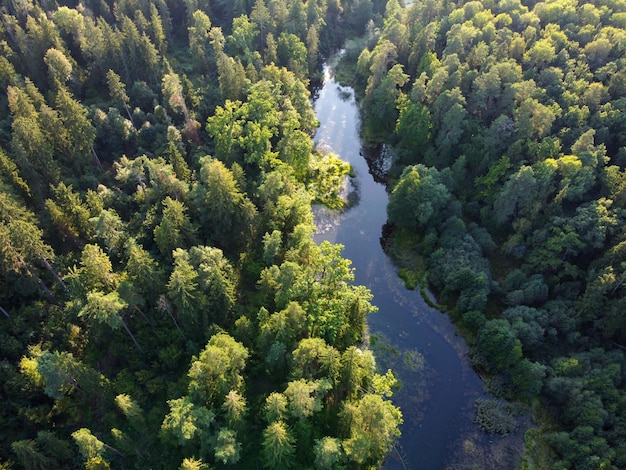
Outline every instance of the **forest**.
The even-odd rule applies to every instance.
[[[402,412],[389,400],[398,384],[392,372],[380,370],[365,341],[367,315],[376,312],[369,289],[354,284],[351,262],[341,257],[342,245],[313,242],[312,202],[341,208],[339,192],[350,167],[334,155],[314,151],[312,138],[318,125],[311,104],[311,88],[320,78],[323,59],[370,19],[366,10],[356,25],[351,13],[361,5],[333,0],[258,0],[254,1],[160,0],[2,1],[0,11],[0,399],[0,468],[34,470],[80,468],[170,469],[247,468],[378,469],[399,434]]]
[[[440,304],[452,317],[471,348],[472,361],[492,394],[527,406],[533,422],[525,437],[524,469],[626,469],[626,317],[624,313],[626,286],[626,3],[620,0],[478,1],[416,1],[405,7],[396,0],[389,0],[383,12],[346,43],[344,78],[360,93],[364,137],[374,144],[392,146],[395,155],[389,179],[390,196],[386,245],[407,285],[428,284],[436,293]]]
[[[622,0],[481,1],[317,0],[83,0],[2,0],[0,11],[0,424],[0,469],[111,468],[255,468],[378,469],[398,436],[403,414],[392,402],[398,382],[391,371],[381,371],[366,344],[366,318],[377,311],[369,289],[353,284],[353,271],[340,245],[313,243],[312,202],[340,208],[339,189],[350,168],[335,155],[314,151],[312,137],[318,124],[311,106],[311,91],[321,76],[321,64],[330,52],[345,47],[340,75],[359,95],[364,140],[393,148],[386,246],[408,286],[429,285],[470,346],[473,363],[492,395],[524,405],[533,419],[525,437],[524,469],[626,469],[626,230],[626,2]]]

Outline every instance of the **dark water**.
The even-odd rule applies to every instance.
[[[383,369],[392,368],[402,383],[402,388],[392,396],[395,404],[401,407],[404,418],[401,438],[393,455],[386,462],[385,469],[434,469],[455,468],[491,468],[491,464],[483,465],[482,460],[493,461],[489,447],[494,440],[479,432],[473,422],[473,401],[484,395],[482,382],[470,366],[465,343],[456,336],[454,328],[446,315],[428,306],[417,291],[408,291],[397,276],[395,269],[380,246],[382,228],[386,221],[387,194],[384,186],[374,180],[372,173],[384,172],[390,158],[383,153],[369,164],[363,156],[358,133],[359,119],[352,89],[341,87],[333,81],[331,69],[327,67],[325,81],[314,104],[317,117],[321,124],[315,139],[318,148],[332,151],[352,165],[355,175],[348,190],[356,203],[340,215],[316,207],[317,241],[327,240],[344,245],[343,256],[351,260],[355,269],[355,282],[368,287],[373,293],[378,312],[370,315],[368,322],[372,337],[371,342],[379,364]]]

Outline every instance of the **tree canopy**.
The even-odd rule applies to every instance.
[[[358,2],[259,0],[255,2],[88,0],[84,2],[4,2],[0,17],[0,382],[2,386],[0,468],[266,468],[332,468],[335,463],[358,466],[363,458],[346,450],[359,431],[340,424],[345,409],[364,410],[373,396],[388,418],[380,442],[367,454],[368,465],[379,466],[397,433],[401,414],[384,393],[372,387],[379,372],[364,342],[367,315],[375,311],[369,290],[353,284],[352,268],[337,245],[313,243],[312,200],[340,207],[339,190],[350,167],[336,156],[319,154],[312,145],[317,124],[310,95],[322,76],[322,59],[338,48],[349,31],[343,26]],[[347,350],[353,359],[355,373],[340,365]]]
[[[391,0],[382,15],[364,31],[363,46],[346,54],[346,74],[362,102],[363,133],[369,140],[393,146],[388,215],[391,236],[385,243],[408,278],[425,278],[470,344],[474,363],[485,376],[489,390],[503,397],[532,405],[539,428],[527,432],[524,468],[622,468],[626,463],[623,442],[624,416],[619,405],[625,396],[622,377],[609,375],[624,368],[622,232],[625,220],[621,186],[625,157],[623,56],[626,44],[625,5],[618,2],[510,1],[413,2],[404,8]]]

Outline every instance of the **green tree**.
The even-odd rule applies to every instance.
[[[208,442],[210,434],[210,429],[214,419],[214,413],[204,406],[197,406],[186,396],[178,399],[168,400],[170,411],[165,417],[162,424],[161,429],[175,438],[178,445],[184,446],[194,439],[200,441],[203,446],[208,446]]]
[[[67,186],[62,182],[55,186],[51,187],[53,198],[45,200],[45,205],[53,222],[61,232],[62,238],[68,238],[76,242],[78,238],[87,238],[93,233],[93,228],[90,222],[90,214],[79,193],[75,192],[72,186]]]
[[[415,103],[411,101],[406,101],[400,105],[400,111],[395,130],[396,135],[401,139],[398,145],[403,163],[419,163],[424,153],[426,146],[430,142],[432,125],[428,108],[419,103]]]
[[[85,460],[87,465],[91,461],[98,459],[102,459],[104,457],[105,449],[105,444],[92,434],[90,430],[86,428],[82,428],[72,433],[72,437],[78,447],[80,452]],[[108,465],[105,460],[105,465]]]
[[[311,24],[308,29],[306,37],[306,41],[308,64],[308,70],[314,71],[318,63],[319,57],[319,35],[317,27],[315,25]]]
[[[322,401],[325,395],[331,386],[328,382],[323,380],[317,381],[308,381],[304,379],[298,379],[287,384],[284,394],[288,402],[288,412],[295,418],[302,421],[311,416],[322,409]]]
[[[273,28],[271,13],[264,0],[255,0],[250,16],[250,20],[256,24],[259,33],[258,38],[258,46],[257,50],[262,51],[265,49],[265,42],[267,35]]]
[[[262,462],[264,467],[273,470],[286,469],[293,468],[295,464],[295,441],[285,423],[281,421],[274,421],[267,426],[263,432],[262,449]]]
[[[398,118],[397,105],[397,101],[401,94],[401,88],[407,81],[409,77],[404,73],[402,64],[395,64],[390,70],[383,75],[378,83],[374,85],[375,81],[368,81],[368,87],[366,93],[367,112],[365,118],[365,124],[372,137],[380,139],[381,134],[391,134],[393,131]]]
[[[249,84],[244,67],[240,60],[229,56],[224,51],[225,39],[221,29],[217,27],[213,27],[210,32],[211,41],[216,55],[218,75],[218,80],[222,97],[226,100],[237,100],[242,99]]]
[[[216,440],[217,442],[215,448],[215,459],[223,464],[236,464],[241,459],[241,443],[237,441],[236,434],[234,430],[222,428],[218,433]]]
[[[131,238],[126,241],[125,247],[127,258],[125,272],[129,281],[137,288],[144,293],[147,299],[156,299],[160,293],[166,291],[164,277],[156,261],[149,252],[144,249],[136,240]]]
[[[167,133],[167,142],[165,151],[165,155],[169,163],[171,164],[178,179],[182,181],[189,182],[191,178],[191,171],[185,159],[185,149],[183,145],[181,133],[173,126],[168,126]]]
[[[297,35],[290,33],[284,32],[279,35],[277,42],[277,53],[278,65],[285,67],[294,73],[298,78],[303,79],[308,75],[308,65],[307,48]]]
[[[288,403],[287,399],[283,393],[272,392],[266,399],[263,408],[263,414],[266,421],[270,424],[274,422],[280,422],[286,418],[286,415]]]
[[[46,53],[44,57],[44,61],[48,67],[51,82],[54,83],[58,82],[60,86],[64,85],[72,73],[73,68],[71,63],[62,51],[51,47]]]
[[[78,313],[78,317],[83,317],[89,322],[93,324],[105,324],[111,328],[116,329],[122,326],[140,352],[143,352],[143,350],[128,327],[120,312],[127,308],[128,304],[122,299],[117,291],[113,291],[106,294],[100,291],[91,291],[87,293],[85,304]]]
[[[85,171],[86,164],[94,157],[98,160],[93,148],[94,141],[96,136],[96,131],[87,114],[87,109],[74,99],[69,91],[64,87],[59,87],[56,92],[55,101],[55,108],[58,112],[60,118],[67,133],[68,145],[66,156],[67,160],[76,170]]]
[[[37,439],[32,439],[18,440],[11,443],[11,449],[15,455],[18,463],[25,469],[31,470],[36,470],[42,468],[61,468],[69,463],[69,458],[73,455],[67,442],[60,439],[52,432],[46,431],[39,431],[37,434]],[[5,469],[10,470],[10,463]]]
[[[375,371],[375,360],[371,351],[359,349],[355,346],[351,346],[342,353],[340,360],[340,371],[339,378],[340,390],[347,396],[351,398],[357,397],[362,390],[369,390],[372,383]]]
[[[207,46],[212,25],[210,17],[200,10],[196,10],[192,16],[193,20],[191,26],[188,27],[188,35],[189,47],[194,66],[198,71],[202,72],[207,71],[209,66]]]
[[[190,260],[192,264],[197,270],[199,275],[198,280],[200,288],[207,297],[207,307],[213,314],[213,319],[222,322],[228,319],[236,300],[236,286],[237,281],[235,271],[229,260],[225,257],[223,251],[217,248],[202,246],[194,246],[189,251]]]
[[[190,395],[199,402],[215,406],[221,404],[230,391],[242,391],[244,383],[243,372],[249,355],[248,350],[241,344],[225,333],[218,333],[211,338],[198,357],[193,358],[188,375],[190,379],[189,390]]]
[[[316,440],[314,449],[315,455],[315,468],[321,470],[338,470],[344,468],[343,464],[345,463],[346,457],[339,439],[327,436]]]
[[[378,395],[372,394],[366,394],[354,404],[350,403],[346,404],[343,413],[343,417],[350,429],[348,438],[343,440],[343,447],[349,460],[359,465],[378,466],[392,447],[396,438],[400,436],[399,426],[402,422],[402,415],[399,409]]]
[[[405,168],[398,183],[394,188],[390,197],[387,209],[388,218],[390,222],[402,227],[413,229],[428,227],[432,221],[436,221],[438,216],[444,212],[452,197],[447,187],[441,182],[442,178],[436,169],[420,165],[416,166],[409,166]]]
[[[309,135],[299,130],[295,130],[286,134],[281,140],[278,145],[279,153],[279,158],[293,168],[295,176],[300,180],[303,180],[309,169],[309,162],[313,149],[313,143]]]
[[[477,344],[478,350],[481,356],[481,361],[489,370],[498,371],[505,371],[513,367],[522,357],[522,350],[521,343],[507,320],[503,319],[494,319],[486,322],[478,333],[477,340]]]
[[[258,70],[261,64],[261,58],[260,54],[255,48],[255,40],[259,33],[256,23],[252,22],[245,14],[233,19],[232,31],[231,35],[227,37],[225,46],[229,51],[232,56],[241,58],[245,66],[251,66]]]
[[[171,273],[167,287],[168,289],[168,296],[173,303],[177,310],[178,314],[184,318],[190,319],[191,323],[195,325],[194,319],[199,308],[199,296],[197,279],[199,275],[190,262],[188,253],[181,249],[178,249],[173,252],[174,264],[174,269]]]
[[[206,470],[208,467],[201,459],[189,458],[185,458],[181,464],[178,470]]]
[[[245,114],[245,110],[242,106],[242,102],[226,100],[225,105],[217,107],[214,114],[208,118],[206,129],[209,134],[214,140],[216,154],[214,155],[220,160],[226,162],[238,161],[240,150],[238,142],[243,136],[243,129]]]
[[[225,415],[226,421],[229,427],[234,430],[240,429],[242,427],[244,418],[247,411],[247,405],[245,397],[235,390],[231,390],[226,396],[221,408]]]
[[[192,191],[196,209],[199,213],[199,219],[206,234],[221,246],[227,248],[243,246],[252,233],[256,214],[256,208],[248,198],[239,189],[232,172],[221,161],[204,156],[200,161],[201,167],[198,180]]]
[[[126,86],[121,80],[120,76],[113,71],[114,70],[109,69],[106,76],[109,89],[109,93],[112,99],[122,104],[133,126],[135,125],[132,115],[130,112],[129,106],[130,100],[126,92]]]
[[[55,255],[53,249],[43,241],[43,231],[36,225],[34,214],[24,209],[18,201],[10,197],[8,193],[0,193],[0,239],[0,270],[8,282],[15,275],[26,284],[21,287],[40,288],[50,296],[51,292],[41,278],[39,272],[40,266],[44,266],[62,288],[66,287],[51,263],[54,261]]]
[[[266,315],[259,314],[259,326],[260,330],[258,338],[259,345],[265,350],[269,349],[273,343],[279,342],[290,349],[294,346],[297,341],[306,335],[306,313],[297,302],[292,302],[284,309],[270,315]]]
[[[162,87],[164,98],[174,113],[182,113],[185,125],[184,130],[185,135],[195,142],[199,143],[198,131],[200,124],[194,118],[192,114],[189,110],[183,92],[183,88],[179,75],[174,73],[168,73],[163,76],[162,81]]]
[[[118,279],[113,270],[111,261],[107,254],[106,255],[98,245],[86,244],[81,253],[80,265],[77,269],[76,265],[66,277],[70,282],[69,284],[72,290],[78,295],[85,296],[88,291],[110,291],[116,287],[118,283]]]
[[[298,343],[298,347],[292,352],[292,375],[295,377],[301,377],[307,379],[329,378],[333,383],[337,378],[339,367],[339,363],[340,353],[334,348],[327,345],[323,339],[319,338],[304,338]]]
[[[9,107],[13,120],[11,124],[11,148],[17,164],[22,174],[28,183],[33,194],[40,199],[47,193],[47,185],[58,183],[59,173],[58,164],[53,160],[54,147],[51,136],[44,130],[41,120],[32,100],[23,89],[10,85],[7,90]]]
[[[194,238],[194,231],[191,225],[189,218],[186,213],[186,208],[182,202],[173,199],[168,196],[163,200],[163,212],[160,224],[155,227],[154,232],[154,239],[159,249],[164,256],[169,258],[173,250],[177,248],[183,247]]]
[[[97,217],[93,217],[89,220],[94,229],[96,236],[103,241],[104,245],[108,251],[114,255],[120,255],[124,250],[124,245],[128,239],[128,231],[126,225],[114,209],[103,209]]]
[[[436,132],[435,143],[438,153],[445,158],[444,162],[448,163],[453,148],[461,141],[468,112],[466,108],[466,99],[459,88],[456,87],[452,89],[443,91],[435,100],[432,107],[433,126],[437,128]]]

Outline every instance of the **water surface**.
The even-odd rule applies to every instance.
[[[401,389],[394,394],[393,401],[403,410],[404,422],[396,453],[387,460],[385,468],[435,469],[464,468],[480,463],[481,468],[504,468],[501,461],[497,467],[483,466],[482,460],[492,461],[490,445],[499,438],[486,438],[473,423],[473,404],[476,398],[484,396],[482,382],[470,366],[464,341],[456,336],[454,327],[446,315],[428,306],[417,291],[408,291],[399,279],[393,266],[381,247],[380,238],[386,219],[387,192],[383,184],[376,182],[372,174],[386,171],[389,157],[383,153],[368,163],[363,155],[359,135],[359,115],[352,88],[340,86],[333,80],[331,67],[326,67],[324,83],[314,103],[316,115],[321,124],[314,139],[318,148],[336,153],[341,159],[350,163],[355,171],[348,188],[353,205],[341,214],[316,207],[317,242],[324,240],[345,245],[343,256],[351,260],[355,269],[355,283],[367,286],[375,296],[373,302],[380,310],[369,316],[368,323],[377,360],[382,369],[392,368],[402,383]]]

